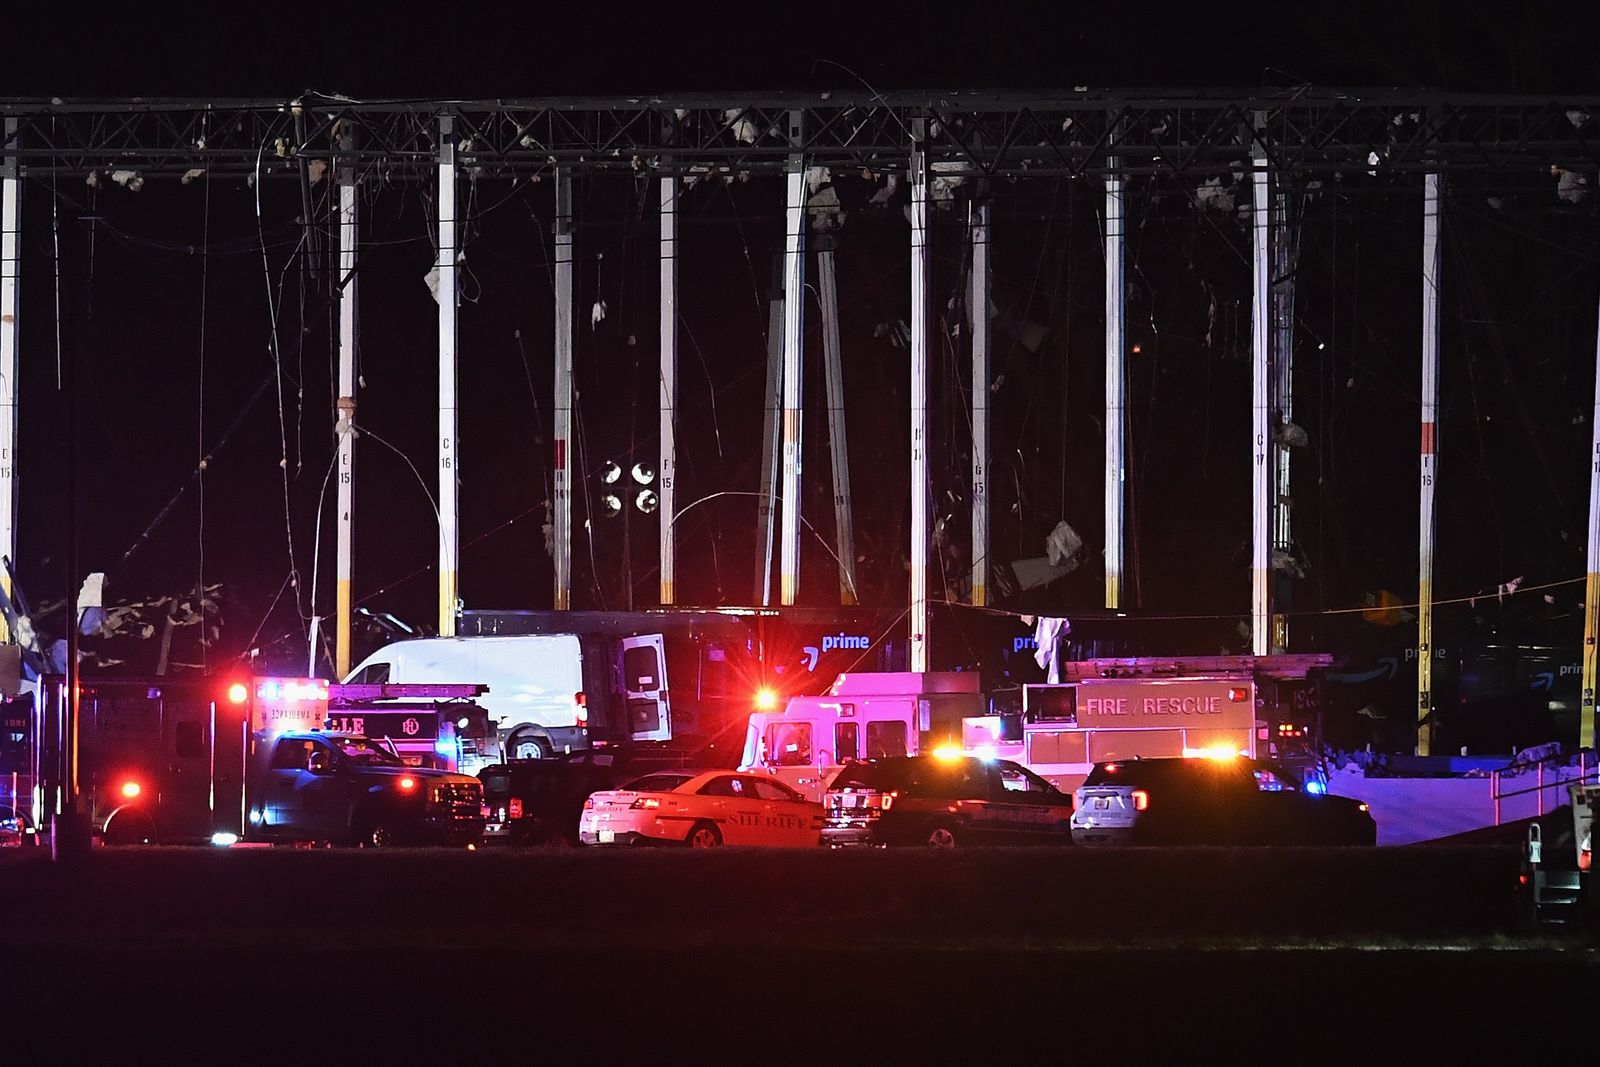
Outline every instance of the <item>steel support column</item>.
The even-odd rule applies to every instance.
[[[780,605],[794,605],[798,589],[800,553],[802,438],[803,333],[806,190],[804,159],[798,152],[791,156],[787,173],[786,220],[784,279],[782,478],[780,529]],[[801,112],[797,110],[789,114],[789,140],[798,146],[802,139]]]
[[[929,211],[928,163],[925,152],[925,119],[917,118],[912,123],[913,144],[909,160],[911,195],[911,295],[910,442],[911,460],[910,483],[911,505],[909,660],[912,672],[930,671],[929,615],[928,610],[929,488],[927,446],[927,373],[929,342],[929,242],[928,233]]]
[[[989,433],[990,285],[990,203],[985,200],[972,206],[969,233],[971,245],[971,272],[969,286],[969,316],[972,352],[972,424],[973,452],[971,476],[972,606],[987,606],[987,580],[990,552]]]
[[[18,160],[15,154],[0,155],[0,552],[16,563],[18,488],[17,460],[19,439],[18,400],[20,377],[20,350],[18,345],[20,260],[21,188]],[[18,120],[11,116],[4,121],[4,149],[18,148]],[[0,586],[8,598],[13,594],[9,570],[0,567]],[[10,638],[4,620],[0,620],[0,641]]]
[[[1424,213],[1422,271],[1422,382],[1421,405],[1417,681],[1418,691],[1416,755],[1431,755],[1434,727],[1431,718],[1433,699],[1431,681],[1433,656],[1432,641],[1432,590],[1435,532],[1435,483],[1437,471],[1437,416],[1440,327],[1439,311],[1440,255],[1439,235],[1442,177],[1435,172],[1424,177]]]
[[[835,519],[835,534],[841,605],[852,606],[858,603],[856,579],[852,500],[849,468],[845,394],[842,370],[842,348],[838,319],[838,299],[834,243],[832,233],[819,236],[817,256],[823,343]]]
[[[459,546],[458,504],[459,477],[457,391],[458,247],[458,222],[456,214],[456,140],[450,115],[439,119],[437,279],[436,292],[439,317],[439,456],[439,600],[438,635],[454,636],[456,632]]]
[[[553,235],[555,252],[553,281],[554,325],[553,464],[553,555],[554,575],[553,606],[554,610],[569,610],[571,606],[572,519],[571,454],[573,391],[572,382],[574,345],[572,180],[570,170],[558,169],[555,176]]]
[[[1271,210],[1268,164],[1259,140],[1255,141],[1252,182],[1252,261],[1251,376],[1252,446],[1251,652],[1256,655],[1266,655],[1269,647],[1268,585],[1270,552],[1271,478],[1268,399],[1270,318],[1269,285]]]
[[[755,553],[756,572],[753,595],[754,603],[764,607],[771,605],[775,525],[778,494],[779,464],[778,460],[782,433],[783,336],[784,312],[783,283],[783,260],[779,257],[775,262],[769,293],[769,317],[767,335],[767,372],[765,384],[761,474],[758,489],[757,523]]]
[[[1124,181],[1117,169],[1117,157],[1109,157],[1106,184],[1104,251],[1105,261],[1105,414],[1104,530],[1105,606],[1111,609],[1121,608],[1124,563],[1126,452],[1126,357],[1124,261],[1125,249]],[[1114,144],[1115,131],[1108,135],[1108,143]]]
[[[354,161],[347,155],[338,164],[339,213],[338,230],[338,267],[335,280],[339,311],[338,394],[335,409],[338,476],[336,518],[337,559],[336,570],[335,676],[342,680],[350,670],[352,615],[354,470],[353,466],[354,424],[356,418],[358,290],[356,271],[358,240],[357,184]],[[340,145],[348,154],[352,139],[347,133]]]
[[[660,284],[659,305],[660,383],[660,492],[659,496],[660,564],[659,603],[663,606],[675,604],[675,467],[676,400],[678,387],[677,335],[677,298],[678,276],[677,243],[677,213],[679,181],[675,176],[660,179]]]
[[[1287,560],[1293,559],[1293,543],[1291,485],[1291,448],[1288,431],[1293,417],[1293,383],[1294,231],[1289,219],[1290,201],[1280,174],[1279,187],[1273,197],[1271,235],[1273,250],[1271,297],[1273,325],[1272,346],[1273,404],[1276,410],[1277,433],[1273,449],[1274,458],[1275,490],[1272,498],[1273,522],[1273,550]],[[1279,594],[1268,598],[1272,610],[1271,649],[1275,654],[1287,651],[1289,630],[1287,612],[1292,604],[1288,595],[1292,574],[1274,570],[1270,574]]]
[[[1585,600],[1585,625],[1582,655],[1582,683],[1579,748],[1594,749],[1596,734],[1596,704],[1595,695],[1600,658],[1597,654],[1597,644],[1600,640],[1600,312],[1597,312],[1596,369],[1590,464],[1590,488],[1587,545],[1587,576]]]

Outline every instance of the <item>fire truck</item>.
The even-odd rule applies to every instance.
[[[63,743],[68,702],[65,677],[47,676],[35,683],[30,732],[36,776],[30,815],[34,825],[46,828],[71,791],[101,844],[236,842],[242,840],[326,840],[332,842],[475,841],[482,829],[481,788],[475,779],[455,773],[464,755],[487,733],[487,717],[471,700],[482,686],[338,686],[319,679],[84,678],[79,685],[77,765]]]
[[[1309,781],[1319,782],[1320,720],[1319,672],[1333,661],[1325,653],[1263,656],[1145,657],[1073,661],[1062,665],[1066,681],[1024,686],[1021,712],[992,712],[974,674],[962,672],[841,674],[822,697],[793,697],[781,712],[757,711],[750,716],[740,769],[769,772],[817,800],[841,765],[852,760],[944,750],[1018,762],[1068,792],[1078,787],[1096,762],[1144,757],[1240,755],[1271,760]]]

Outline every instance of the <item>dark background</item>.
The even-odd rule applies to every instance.
[[[308,89],[367,99],[850,88],[1070,89],[1075,86],[1278,89],[1304,83],[1580,95],[1596,91],[1600,14],[1563,5],[1400,3],[1300,10],[1262,5],[973,7],[956,17],[913,8],[664,8],[448,9],[432,22],[408,8],[28,11],[0,76],[0,94],[25,97],[292,97]],[[78,361],[80,570],[107,569],[114,601],[169,596],[220,581],[213,645],[179,634],[179,665],[216,665],[256,646],[285,664],[303,661],[308,616],[332,613],[331,504],[316,526],[330,458],[334,365],[326,256],[305,255],[294,183],[151,180],[139,191],[63,176],[26,182],[19,577],[37,602],[65,592],[61,359]],[[1488,595],[1513,577],[1530,586],[1582,576],[1597,284],[1594,198],[1559,200],[1554,175],[1476,175],[1452,184],[1446,234],[1437,597]],[[1310,441],[1294,453],[1300,640],[1338,641],[1336,615],[1383,588],[1409,599],[1415,582],[1421,182],[1352,176],[1306,196],[1296,310],[1296,417]],[[1147,613],[1237,615],[1247,610],[1249,261],[1239,216],[1196,208],[1193,179],[1130,183],[1130,602]],[[1045,590],[1001,599],[1003,610],[1092,611],[1101,605],[1103,313],[1098,185],[1044,180],[995,189],[994,489],[996,562],[1043,554],[1043,535],[1064,519],[1085,538],[1082,567]],[[489,180],[460,186],[468,221],[461,321],[462,595],[468,607],[548,607],[551,577],[543,540],[549,459],[551,184]],[[435,618],[433,471],[436,309],[421,281],[433,260],[431,188],[373,180],[364,184],[357,601],[428,626]],[[574,607],[653,606],[656,518],[604,520],[590,497],[602,462],[655,462],[656,253],[653,185],[615,176],[578,183],[578,432]],[[681,219],[679,504],[756,489],[769,280],[782,233],[782,183],[761,177],[688,189]],[[908,314],[907,228],[900,204],[870,205],[881,181],[835,175],[849,219],[840,235],[839,273],[862,601],[876,607],[905,603],[907,352],[884,330]],[[935,218],[934,503],[953,535],[939,583],[965,573],[968,375],[959,307],[964,211],[960,200]],[[679,602],[718,605],[751,601],[754,501],[734,494],[699,503],[680,523]],[[837,601],[816,304],[808,306],[804,603]],[[1514,623],[1567,634],[1582,603],[1582,581],[1543,592]],[[1441,624],[1505,626],[1499,598],[1441,609]],[[1049,327],[1037,352],[1020,343],[1014,324]],[[326,183],[314,211],[326,223]]]

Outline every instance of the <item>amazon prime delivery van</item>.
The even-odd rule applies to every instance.
[[[583,649],[575,634],[525,634],[521,635],[410,639],[394,642],[370,654],[343,680],[348,683],[474,683],[488,685],[488,692],[477,698],[496,728],[505,759],[542,758],[589,747],[590,741]],[[672,736],[664,707],[651,729],[634,732],[634,739],[658,739]],[[635,639],[637,645],[659,648],[659,637]],[[632,660],[650,659],[641,652],[634,652]],[[664,684],[652,679],[645,679],[664,690]]]

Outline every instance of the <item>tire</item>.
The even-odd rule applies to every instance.
[[[147,813],[140,811],[120,811],[113,814],[102,834],[102,841],[109,846],[150,845],[159,843],[155,821]]]
[[[514,731],[508,739],[506,755],[506,759],[548,759],[554,755],[554,749],[548,738],[533,734],[519,734]]]
[[[955,828],[947,823],[940,823],[932,827],[929,832],[925,843],[929,848],[952,848],[957,847],[959,839]]]
[[[685,844],[691,848],[705,848],[718,847],[723,844],[722,834],[712,822],[703,821],[695,824],[690,830],[685,840]]]
[[[391,848],[397,843],[394,831],[385,822],[378,822],[369,826],[358,835],[357,842],[358,846],[364,848]]]
[[[564,852],[572,850],[574,844],[567,834],[560,832],[551,832],[545,839],[541,846],[547,851]]]

